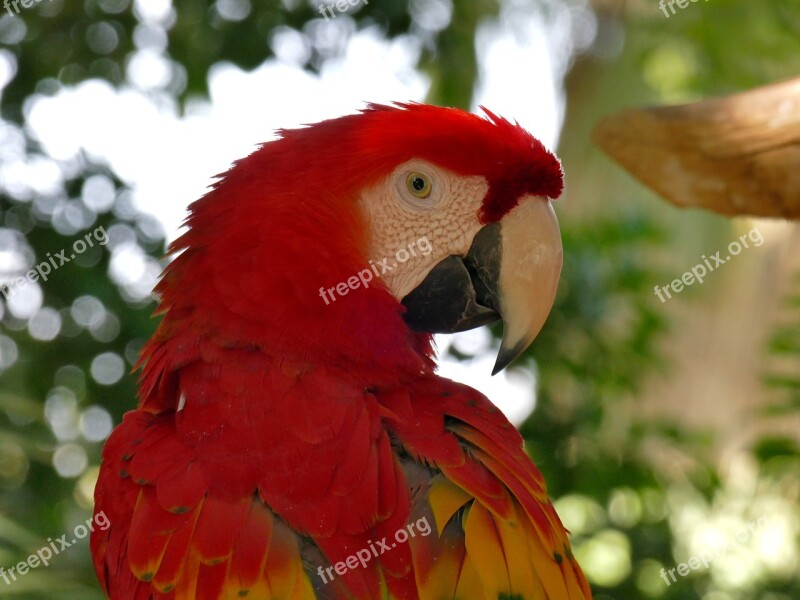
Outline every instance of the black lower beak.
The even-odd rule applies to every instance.
[[[402,304],[406,307],[405,320],[414,331],[433,333],[452,333],[464,331],[500,320],[497,286],[502,255],[499,226],[495,223],[483,227],[475,237],[466,257],[452,255],[439,262],[419,285],[402,299]]]

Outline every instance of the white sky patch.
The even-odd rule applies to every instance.
[[[132,189],[136,208],[154,215],[163,223],[169,239],[177,237],[189,203],[203,195],[214,176],[228,169],[233,161],[251,153],[259,144],[274,138],[274,131],[355,112],[367,102],[424,101],[430,82],[414,68],[420,50],[414,38],[403,37],[387,42],[376,28],[367,28],[352,36],[343,57],[327,60],[319,76],[304,71],[290,62],[272,59],[248,73],[230,64],[217,64],[209,74],[210,100],[190,101],[185,115],[179,117],[177,108],[167,95],[128,88],[116,89],[96,79],[64,90],[52,97],[36,96],[26,106],[29,128],[50,155],[59,160],[70,161],[83,150],[96,159],[107,163]],[[476,102],[519,122],[552,149],[557,141],[563,109],[559,70],[554,67],[561,59],[552,55],[553,35],[534,11],[525,11],[525,19],[505,9],[500,19],[481,28],[478,41],[481,66]],[[445,376],[464,382],[487,394],[516,425],[534,410],[533,378],[520,382],[504,373],[490,377],[496,350],[488,348],[467,364],[444,358],[440,372]],[[170,18],[170,0],[137,0],[137,9],[156,21]],[[439,335],[440,348],[452,343]]]
[[[17,61],[15,55],[6,49],[0,49],[0,91],[13,79],[17,71]]]
[[[482,104],[493,112],[517,121],[550,149],[554,149],[560,133],[564,110],[564,100],[560,85],[560,78],[553,71],[551,51],[545,24],[540,16],[534,12],[516,16],[515,22],[505,10],[499,20],[484,24],[479,29],[477,37],[478,52],[483,58],[480,65],[480,78],[476,91],[477,100],[475,108]]]
[[[447,358],[440,360],[439,375],[466,384],[476,389],[488,397],[505,415],[517,427],[528,417],[535,407],[536,399],[536,382],[534,377],[528,370],[509,368],[491,377],[499,345],[483,344],[475,357],[464,361]],[[480,329],[452,335],[437,335],[435,339],[441,355],[453,345],[463,351],[464,341],[476,335],[485,336],[488,342],[490,338],[487,326]]]
[[[343,60],[329,60],[320,77],[278,60],[271,60],[249,73],[225,62],[214,66],[209,75],[210,103],[203,100],[191,104],[186,116],[179,118],[176,106],[165,95],[147,95],[129,88],[117,90],[103,81],[91,80],[50,97],[38,96],[32,99],[27,110],[28,125],[50,155],[64,161],[76,156],[81,148],[96,159],[107,162],[117,175],[132,187],[137,208],[157,216],[163,222],[170,240],[176,237],[188,204],[205,193],[214,176],[228,169],[233,161],[254,151],[258,144],[274,138],[275,129],[298,126],[357,111],[367,102],[423,101],[429,87],[426,79],[412,68],[417,54],[409,37],[387,42],[379,37],[377,30],[364,30],[353,37]]]

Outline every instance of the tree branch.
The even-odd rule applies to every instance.
[[[677,106],[628,109],[603,119],[594,130],[593,139],[597,145],[643,183],[679,207],[696,206],[727,215],[750,215],[800,219],[800,77],[730,96]]]

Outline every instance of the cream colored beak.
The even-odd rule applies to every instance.
[[[499,312],[504,324],[503,338],[493,373],[499,372],[520,355],[533,341],[546,321],[554,301],[562,265],[563,251],[558,223],[550,201],[542,197],[524,197],[500,222],[500,231],[502,255],[498,285]]]
[[[504,323],[504,334],[493,375],[505,368],[527,348],[542,328],[553,304],[562,264],[562,248],[559,227],[550,201],[546,198],[525,195],[515,207],[498,222],[486,225],[476,234],[466,255],[451,255],[439,262],[418,286],[403,298],[402,302],[406,309],[404,319],[414,331],[433,333],[450,333],[467,330],[502,319]]]

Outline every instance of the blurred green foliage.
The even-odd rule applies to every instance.
[[[649,208],[643,190],[630,186],[623,191],[638,200],[625,207],[598,198],[613,193],[603,175],[586,167],[583,178],[597,180],[598,203],[591,218],[562,218],[566,262],[556,305],[545,329],[527,355],[538,376],[538,407],[521,429],[567,524],[573,528],[576,553],[584,562],[599,599],[788,599],[800,597],[799,577],[762,574],[745,586],[723,585],[710,569],[668,586],[660,584],[659,567],[672,567],[687,557],[670,512],[677,495],[714,508],[725,487],[713,458],[713,436],[659,419],[632,417],[623,409],[640,394],[647,376],[670,372],[657,345],[669,329],[668,314],[652,301],[652,283],[668,279],[654,266],[671,241],[674,217],[667,207]],[[0,49],[13,55],[17,73],[2,92],[3,139],[17,144],[31,161],[44,153],[25,128],[25,102],[35,94],[51,94],[92,77],[123,86],[133,53],[151,46],[170,60],[172,75],[166,91],[179,102],[207,93],[208,69],[224,60],[250,70],[274,55],[273,41],[277,32],[299,34],[309,50],[304,67],[313,71],[342,52],[356,29],[378,26],[387,37],[414,35],[423,42],[418,67],[431,78],[431,102],[469,108],[478,72],[474,37],[480,24],[500,14],[500,0],[453,0],[452,15],[443,27],[432,27],[424,15],[448,2],[377,0],[326,25],[313,3],[300,1],[176,0],[165,32],[153,26],[129,0],[50,0],[18,14],[0,16]],[[130,374],[100,383],[93,372],[134,365],[138,348],[154,329],[153,304],[112,278],[110,249],[98,247],[54,274],[42,289],[44,305],[61,324],[54,340],[0,303],[0,566],[10,566],[87,518],[102,441],[92,437],[104,428],[102,408],[115,422],[134,405],[135,379]],[[569,182],[571,165],[580,170],[593,118],[624,103],[686,100],[756,85],[800,71],[800,5],[783,0],[716,0],[696,5],[666,20],[654,3],[625,10],[598,2],[595,43],[576,58],[567,79],[568,109],[562,147]],[[134,212],[121,180],[96,158],[84,156],[71,169],[63,190],[49,198],[4,187],[0,197],[0,242],[21,248],[28,268],[100,226],[110,234],[110,244],[135,243],[151,268],[163,253],[163,238],[151,218]],[[66,552],[47,569],[37,569],[10,587],[0,581],[0,597],[100,599],[84,541],[81,550]],[[800,317],[776,332],[768,351],[780,356],[782,370],[767,375],[777,398],[764,409],[796,420],[800,406]],[[800,450],[793,437],[769,435],[750,449],[766,480],[789,486],[797,479]],[[653,444],[692,458],[683,480],[665,473],[651,457]],[[114,202],[97,211],[85,203],[87,181],[94,177],[112,186]],[[552,11],[556,4],[580,9],[580,0],[531,2],[528,10]],[[800,295],[786,300],[799,313]],[[719,220],[712,235],[722,237]]]

